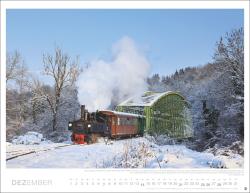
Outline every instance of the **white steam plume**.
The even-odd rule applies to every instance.
[[[132,39],[128,37],[122,37],[113,47],[113,61],[109,62],[106,62],[102,60],[99,60],[91,62],[89,67],[80,75],[77,85],[79,89],[78,96],[81,104],[85,104],[89,111],[95,111],[98,109],[105,109],[110,107],[112,101],[120,102],[125,99],[132,96],[136,95],[141,94],[146,91],[147,87],[146,79],[149,73],[149,63],[142,53],[138,49]]]

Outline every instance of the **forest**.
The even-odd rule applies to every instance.
[[[180,92],[187,100],[190,104],[194,133],[194,137],[187,142],[187,146],[198,151],[203,151],[209,148],[231,147],[236,144],[239,152],[243,150],[238,147],[244,143],[244,34],[243,27],[239,29],[235,29],[225,34],[215,42],[215,48],[212,62],[196,67],[187,67],[183,69],[177,69],[174,74],[162,76],[155,74],[147,79],[148,90],[157,92],[174,91]],[[29,131],[36,131],[43,134],[46,138],[56,142],[62,142],[68,139],[69,135],[67,128],[68,122],[80,117],[80,103],[78,99],[78,88],[76,82],[79,76],[88,66],[81,68],[79,58],[72,58],[60,48],[56,47],[53,53],[49,53],[43,54],[43,69],[42,74],[52,81],[52,84],[48,84],[38,79],[35,75],[30,72],[20,51],[11,51],[7,53],[6,66],[6,133],[7,141],[11,141],[13,137],[21,135]]]

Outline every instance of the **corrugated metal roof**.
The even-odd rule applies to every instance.
[[[121,112],[117,111],[105,110],[101,110],[98,112],[107,113],[105,114],[110,114],[122,116],[126,116],[137,117],[144,117],[144,116],[136,114],[130,113]]]
[[[150,92],[151,91],[144,93],[143,95],[139,96],[132,97],[119,104],[118,106],[151,106],[162,97],[166,95],[172,94],[176,94],[180,96],[184,99],[185,98],[178,93],[172,91],[162,92],[164,93]]]

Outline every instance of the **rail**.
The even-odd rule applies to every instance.
[[[49,151],[60,148],[74,145],[72,144],[63,144],[65,145],[61,145],[48,148],[44,149],[34,150],[34,149],[23,152],[22,150],[20,151],[15,150],[7,152],[5,152],[10,154],[13,153],[13,154],[6,158],[6,162],[7,161],[23,156],[30,154],[36,153]]]

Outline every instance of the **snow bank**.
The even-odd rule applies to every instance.
[[[18,137],[13,139],[12,142],[14,144],[19,145],[17,144],[32,145],[37,145],[39,144],[50,143],[50,141],[47,141],[44,137],[43,139],[43,135],[37,132],[27,132],[25,135],[19,136]]]
[[[104,138],[97,143],[88,145],[72,145],[60,148],[51,148],[51,151],[40,151],[35,154],[31,154],[14,159],[7,162],[8,167],[42,168],[167,168],[235,168],[240,168],[244,167],[244,158],[238,154],[222,155],[215,155],[210,152],[199,152],[189,149],[183,145],[157,145],[155,142],[151,141],[144,137],[137,138],[120,140],[114,140],[105,142]],[[41,144],[39,145],[24,146],[35,149],[45,146]],[[17,147],[24,148],[23,145],[12,145],[12,148],[19,148]],[[51,146],[58,144],[56,143],[45,145],[47,150]]]
[[[231,146],[227,147],[214,147],[206,150],[206,152],[212,153],[215,157],[215,159],[220,161],[219,166],[222,168],[239,168],[243,167],[244,163],[244,156],[243,158],[244,152],[244,145],[242,142],[238,141],[235,141]],[[214,164],[211,164],[211,167],[214,167]]]
[[[229,156],[216,156],[211,153],[205,152],[200,152],[194,151],[190,149],[183,145],[158,145],[144,137],[145,138],[139,138],[127,140],[123,140],[123,143],[119,145],[121,146],[121,151],[113,157],[114,158],[103,162],[103,164],[99,167],[110,168],[108,167],[117,168],[242,168],[244,164],[244,158],[237,154],[232,154]],[[113,145],[117,145],[117,141],[116,143]],[[112,155],[108,156],[112,157]]]

